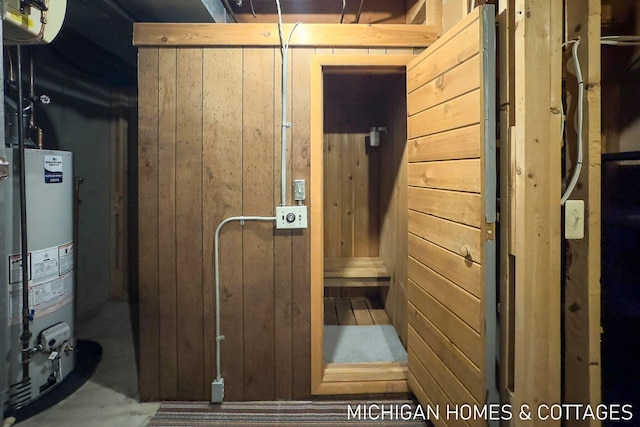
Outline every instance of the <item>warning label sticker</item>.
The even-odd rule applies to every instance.
[[[44,177],[45,183],[63,183],[63,157],[58,155],[44,155]]]
[[[72,272],[74,268],[73,254],[74,250],[73,241],[65,244],[31,252],[28,257],[29,269],[29,287],[28,296],[30,309],[34,310],[34,316],[43,316],[56,310],[73,300],[73,284],[74,280]],[[21,320],[22,304],[22,270],[21,255],[9,255],[9,262],[10,267],[9,276],[9,324],[17,323]]]

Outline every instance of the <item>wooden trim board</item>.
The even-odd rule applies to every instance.
[[[270,23],[240,24],[207,24],[137,23],[134,26],[133,44],[138,47],[149,46],[280,46],[279,30],[277,24]],[[427,47],[437,39],[437,28],[432,26],[390,24],[358,25],[321,24],[299,24],[291,36],[289,45],[293,47],[403,47],[414,48]],[[294,24],[283,24],[283,34],[290,35]]]

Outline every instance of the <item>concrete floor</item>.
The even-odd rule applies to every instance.
[[[121,301],[109,301],[103,305],[95,315],[78,323],[75,333],[77,338],[91,340],[99,343],[103,349],[102,359],[93,377],[71,396],[49,409],[15,425],[22,427],[46,427],[50,426],[81,427],[91,426],[96,427],[144,427],[159,407],[159,403],[139,403],[137,374],[129,308],[128,303]]]

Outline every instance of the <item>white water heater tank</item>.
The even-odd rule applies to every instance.
[[[43,11],[39,10],[36,6],[28,6],[29,1],[19,0],[2,0],[2,6],[3,36],[4,45],[27,44],[37,44],[50,43],[58,34],[62,26],[66,11],[67,0],[40,0],[34,3],[40,3],[45,5],[47,10]]]
[[[27,346],[32,350],[29,366],[29,377],[25,379],[22,362],[23,285],[19,187],[19,149],[0,146],[0,157],[4,157],[9,165],[8,177],[0,180],[0,198],[5,215],[0,220],[3,231],[0,235],[0,270],[4,295],[0,295],[0,301],[7,301],[3,327],[8,335],[6,343],[8,347],[3,354],[3,365],[6,371],[9,391],[4,403],[6,411],[14,411],[28,404],[42,395],[56,388],[75,367],[74,310],[75,275],[73,231],[73,157],[71,152],[52,150],[25,149],[25,174],[27,221],[29,330],[32,335]]]

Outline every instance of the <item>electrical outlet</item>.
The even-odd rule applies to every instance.
[[[565,239],[584,239],[584,221],[585,219],[584,200],[567,200],[565,203]]]
[[[276,206],[276,229],[296,229],[307,228],[308,224],[307,215],[307,206]]]

